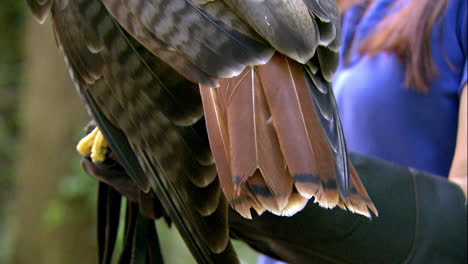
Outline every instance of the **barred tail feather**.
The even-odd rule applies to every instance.
[[[264,84],[266,97],[272,114],[273,122],[286,163],[294,180],[294,184],[300,194],[307,199],[314,196],[321,205],[328,208],[334,207],[338,202],[339,195],[336,189],[335,167],[332,153],[315,108],[306,77],[306,73],[302,65],[281,55],[275,55],[268,64],[259,66],[259,74]]]
[[[200,86],[210,142],[216,164],[221,185],[231,206],[245,218],[252,218],[250,208],[255,210],[259,214],[266,210],[278,215],[291,216],[304,208],[308,200],[313,197],[320,206],[327,208],[338,206],[370,217],[368,208],[376,214],[375,208],[370,199],[355,170],[351,167],[351,191],[349,197],[342,197],[338,187],[341,183],[337,177],[336,154],[330,144],[330,135],[323,129],[320,114],[315,105],[311,89],[317,89],[312,82],[308,81],[307,72],[302,65],[282,55],[276,54],[267,64],[248,68],[238,76],[227,79],[220,79],[218,88]]]

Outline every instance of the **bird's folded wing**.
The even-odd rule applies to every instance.
[[[114,151],[119,152],[123,145],[125,152],[117,156],[124,160],[123,165],[131,168],[131,176],[145,192],[151,187],[178,228],[193,254],[200,263],[213,263],[221,261],[225,263],[235,263],[237,259],[230,244],[227,223],[227,202],[220,192],[214,164],[211,154],[202,117],[202,109],[198,86],[184,78],[146,49],[122,29],[99,1],[65,1],[55,0],[51,8],[53,24],[57,41],[63,51],[72,76],[91,113]],[[138,165],[131,162],[125,165],[127,160],[138,161]]]
[[[43,20],[50,8],[57,41],[63,50],[72,75],[93,116],[114,150],[130,170],[131,176],[145,192],[152,188],[175,223],[199,263],[213,263],[225,257],[224,261],[235,263],[236,259],[228,240],[227,215],[227,201],[220,193],[213,159],[209,148],[198,87],[192,81],[212,87],[218,86],[218,78],[236,77],[249,66],[266,64],[277,51],[305,66],[306,79],[333,153],[336,169],[336,182],[343,199],[352,198],[353,188],[358,190],[359,195],[368,197],[356,176],[350,181],[346,147],[336,106],[329,82],[337,64],[337,47],[339,43],[339,29],[335,1],[292,0],[288,1],[184,0],[106,0],[98,1],[74,0],[29,0],[28,3],[39,20]]]

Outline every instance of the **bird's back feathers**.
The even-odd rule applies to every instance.
[[[335,204],[369,216],[368,208],[376,212],[357,174],[348,162],[346,146],[330,81],[337,64],[340,33],[338,14],[335,0],[299,0],[281,1],[231,0],[26,0],[38,21],[43,21],[51,10],[56,39],[63,52],[72,76],[92,115],[132,178],[144,192],[154,191],[199,263],[234,263],[238,261],[229,242],[227,219],[227,200],[243,217],[251,217],[251,207],[260,214],[266,210],[279,214],[291,215],[303,208],[312,195],[322,206],[331,207]]]

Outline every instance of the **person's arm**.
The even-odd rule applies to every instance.
[[[467,182],[468,166],[467,135],[467,130],[468,102],[467,104],[468,98],[467,85],[465,85],[462,91],[461,96],[459,110],[459,116],[457,138],[456,146],[454,155],[449,175],[449,180],[459,185],[463,190],[467,197]]]

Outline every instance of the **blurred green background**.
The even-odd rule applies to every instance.
[[[95,221],[96,181],[85,174],[79,164],[80,157],[75,151],[75,144],[84,133],[83,129],[88,119],[83,106],[68,76],[62,57],[57,49],[49,20],[43,25],[37,24],[27,10],[25,1],[17,0],[2,0],[0,4],[0,263],[10,264],[15,263],[23,264],[38,263],[57,264],[96,263],[97,250],[96,246]],[[169,230],[164,222],[158,221],[158,229],[166,263],[195,263],[174,228]],[[243,263],[256,263],[257,254],[241,243],[235,243],[239,255]]]

